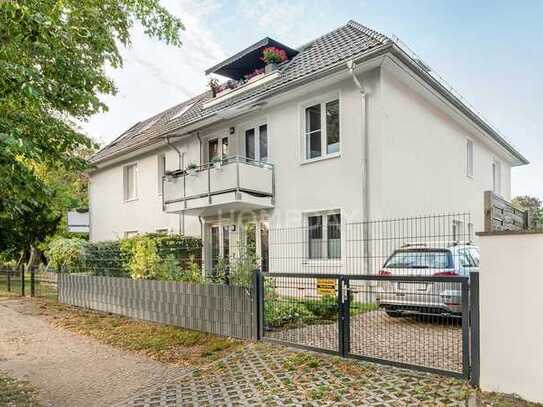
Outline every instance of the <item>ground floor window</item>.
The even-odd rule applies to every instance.
[[[307,215],[307,257],[310,259],[336,259],[341,258],[341,215],[338,210],[333,212],[324,212]]]

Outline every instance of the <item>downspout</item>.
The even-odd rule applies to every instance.
[[[178,169],[180,170],[184,168],[184,153],[181,152],[175,145],[171,144],[169,135],[168,137],[167,135],[166,140],[166,141],[169,147],[177,153],[178,157]],[[182,234],[185,235],[185,216],[183,211],[179,215],[179,223],[178,227],[180,232],[182,231]]]
[[[355,73],[356,64],[352,60],[347,62],[347,66],[355,84],[359,90],[361,97],[361,105],[362,103],[361,116],[362,123],[361,127],[362,147],[362,212],[363,232],[365,259],[365,274],[370,274],[370,256],[371,256],[369,243],[370,235],[369,231],[370,211],[370,191],[369,168],[369,137],[367,129],[367,102],[366,93],[363,86]]]

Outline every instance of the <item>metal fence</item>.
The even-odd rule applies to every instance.
[[[58,273],[41,271],[37,267],[24,273],[22,270],[9,267],[0,268],[0,295],[7,296],[21,296],[40,297],[56,299],[58,295],[57,283]]]
[[[452,214],[344,224],[340,230],[328,230],[330,219],[300,228],[270,230],[270,272],[263,275],[261,331],[264,339],[356,358],[462,377],[468,377],[470,366],[470,298],[470,273],[478,271],[479,259],[478,249],[472,242],[473,228],[469,214]]]
[[[219,335],[248,339],[255,339],[257,326],[256,319],[256,302],[254,294],[255,290],[242,287],[213,284],[186,283],[170,281],[143,280],[115,277],[106,277],[61,273],[59,277],[59,301],[63,303],[105,312],[109,312],[134,318],[188,328]]]

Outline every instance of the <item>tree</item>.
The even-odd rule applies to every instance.
[[[0,2],[0,250],[16,250],[27,249],[52,233],[61,221],[50,203],[60,195],[46,178],[63,171],[76,174],[89,166],[80,151],[95,148],[90,138],[79,132],[75,124],[77,120],[85,120],[94,114],[108,109],[100,99],[100,95],[116,93],[115,84],[105,74],[105,67],[120,68],[122,63],[118,45],[130,46],[130,29],[137,21],[144,27],[146,34],[174,46],[181,46],[180,33],[183,28],[181,21],[170,13],[156,0],[4,0]]]
[[[515,197],[512,201],[512,205],[518,208],[523,210],[534,209],[539,209],[542,207],[542,203],[541,199],[527,195],[523,195],[525,196],[521,196]]]
[[[543,226],[543,202],[538,198],[527,195],[515,197],[512,201],[512,205],[517,208],[529,212],[529,229],[541,229]]]

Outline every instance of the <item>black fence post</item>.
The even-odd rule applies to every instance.
[[[30,270],[30,296],[33,297],[35,296],[35,270],[36,269],[32,268]]]
[[[264,296],[263,283],[264,279],[261,270],[256,270],[253,274],[253,290],[255,294],[256,324],[256,339],[261,340],[263,336],[263,312],[264,302],[263,304]]]
[[[9,269],[7,269],[7,291],[10,292],[11,292],[11,270]]]
[[[462,355],[463,375],[465,379],[469,379],[470,375],[470,340],[469,323],[470,315],[469,308],[470,310],[469,298],[469,285],[467,278],[461,282],[462,319]]]
[[[350,300],[349,281],[347,276],[341,276],[338,280],[338,291],[339,313],[338,340],[339,338],[339,352],[342,357],[347,357],[350,352]]]
[[[21,296],[25,297],[25,273],[24,266],[21,270]]]
[[[471,336],[471,372],[470,385],[479,387],[480,382],[480,315],[479,292],[479,272],[470,272],[470,305],[471,327],[470,338]]]

